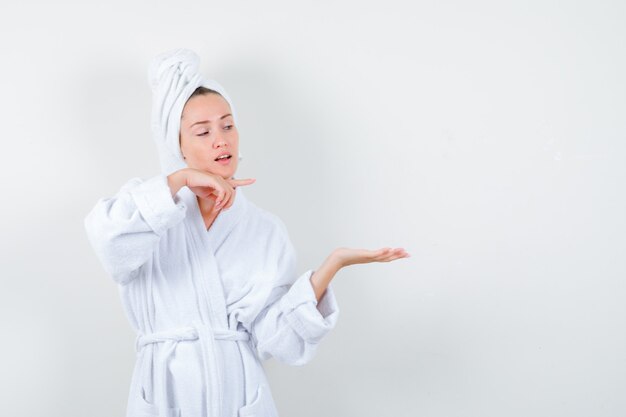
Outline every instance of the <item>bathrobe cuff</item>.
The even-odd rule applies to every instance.
[[[281,309],[285,314],[286,318],[291,325],[300,335],[305,340],[311,343],[318,343],[329,331],[335,327],[339,313],[339,309],[332,284],[328,285],[325,292],[319,302],[318,302],[310,279],[315,270],[308,270],[296,280],[285,295],[280,299]]]
[[[186,205],[182,199],[177,194],[172,197],[166,174],[160,174],[144,181],[129,191],[139,211],[144,219],[157,235],[162,235],[166,230],[182,220],[186,214]]]

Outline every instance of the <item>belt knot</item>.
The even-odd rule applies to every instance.
[[[202,330],[206,331],[209,326],[203,323],[199,323],[194,325],[170,329],[149,333],[138,332],[136,339],[135,349],[138,353],[147,344],[163,342],[170,340],[175,341],[182,341],[197,340]],[[214,339],[236,341],[240,340],[245,341],[250,340],[250,334],[244,330],[243,331],[226,329],[211,329],[214,337]]]
[[[216,417],[221,415],[222,394],[220,390],[220,365],[217,361],[215,347],[213,340],[246,341],[250,339],[250,333],[244,330],[214,329],[210,326],[199,321],[194,321],[192,325],[149,333],[139,332],[136,338],[135,347],[137,352],[141,351],[148,344],[173,341],[166,345],[155,360],[156,364],[155,385],[155,391],[158,397],[156,402],[159,409],[160,415],[164,415],[168,408],[167,399],[167,361],[179,341],[188,341],[199,340],[203,358],[203,367],[206,384],[206,404],[209,416]]]

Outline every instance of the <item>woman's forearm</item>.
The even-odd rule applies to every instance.
[[[167,177],[168,183],[173,198],[177,194],[180,189],[186,185],[186,167],[171,174]]]
[[[312,275],[310,279],[312,285],[318,302],[321,300],[328,286],[336,274],[342,267],[338,259],[331,253],[322,264]]]

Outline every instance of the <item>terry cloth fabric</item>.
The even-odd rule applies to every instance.
[[[262,363],[272,357],[283,363],[298,366],[310,362],[323,339],[337,324],[339,309],[331,283],[318,303],[310,279],[315,270],[310,269],[299,275],[296,270],[296,254],[285,225],[280,218],[247,200],[243,187],[237,187],[233,206],[220,212],[208,230],[199,208],[196,195],[184,186],[173,197],[166,176],[184,165],[178,146],[179,119],[185,100],[200,84],[229,96],[217,83],[203,80],[199,74],[197,56],[189,50],[178,50],[157,56],[150,68],[150,79],[155,96],[153,125],[162,165],[162,173],[146,179],[135,177],[124,183],[115,195],[99,199],[84,220],[87,236],[105,270],[118,287],[126,316],[136,333],[135,346],[137,358],[131,381],[126,416],[199,417],[278,417],[277,411]]]
[[[186,167],[179,144],[180,120],[185,103],[194,91],[201,86],[217,91],[226,99],[230,106],[234,121],[237,123],[236,109],[231,99],[221,84],[214,80],[205,78],[199,70],[200,62],[199,56],[193,51],[185,48],[178,48],[160,54],[153,58],[148,68],[148,77],[153,97],[152,101],[151,124],[152,135],[159,151],[162,172],[166,175]],[[238,158],[242,158],[240,152]]]

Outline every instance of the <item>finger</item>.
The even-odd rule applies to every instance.
[[[377,259],[378,262],[388,262],[394,259],[394,255],[386,255],[388,256],[383,256]]]
[[[229,185],[229,197],[227,201],[222,205],[223,207],[230,206],[234,203],[235,195],[235,189],[234,187]]]
[[[400,256],[405,252],[403,248],[397,248],[390,250],[388,253],[389,256]]]
[[[235,197],[235,188],[231,187],[230,186],[231,189],[229,191],[229,197],[227,201],[223,205],[223,209],[226,209],[230,207],[234,203]]]
[[[393,254],[383,259],[382,262],[388,262],[401,258],[402,256],[398,254]]]
[[[252,178],[250,179],[229,179],[228,182],[234,187],[245,185],[248,185],[253,183],[257,180]]]
[[[382,257],[376,260],[379,262],[388,262],[395,259],[396,257],[392,255],[388,256]]]
[[[222,210],[226,210],[231,207],[234,202],[235,198],[235,191],[236,191],[235,187],[229,184],[230,192],[230,196],[228,200],[221,206],[223,206]]]
[[[234,204],[235,198],[236,189],[234,189],[232,195],[233,193],[233,199],[232,197],[230,201],[223,209],[223,210],[227,210],[228,209]]]
[[[218,209],[222,209],[231,202],[232,198],[232,194],[234,190],[231,186],[226,186],[225,189],[225,195],[221,203],[218,205]]]
[[[403,249],[402,248],[398,248],[393,251],[393,252],[388,255],[390,256],[385,257],[384,261],[387,262],[398,259],[406,257],[408,257],[408,253]]]
[[[378,256],[377,255],[377,260],[381,262],[388,262],[392,260],[396,259],[401,256],[404,251],[402,248],[390,249],[392,248],[383,248],[383,253]]]
[[[213,209],[214,211],[218,210],[221,203],[225,198],[226,196],[226,191],[221,185],[217,185],[215,189],[215,194],[217,195],[214,208]]]

